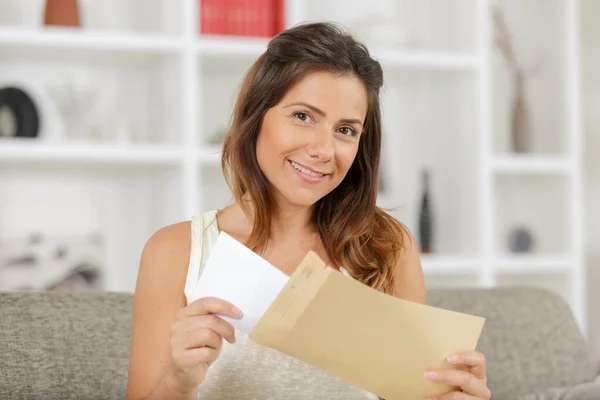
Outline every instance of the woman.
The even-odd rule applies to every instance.
[[[366,48],[330,23],[302,24],[283,32],[271,40],[267,50],[248,71],[240,91],[223,151],[223,168],[235,196],[235,204],[162,229],[150,238],[143,250],[135,295],[127,399],[176,399],[309,399],[368,399],[370,395],[364,391],[277,351],[259,347],[214,313],[240,318],[241,311],[220,299],[208,298],[189,301],[211,248],[220,231],[225,231],[289,275],[311,249],[331,266],[376,289],[414,302],[425,303],[424,281],[416,245],[404,226],[376,207],[381,139],[379,92],[383,83],[381,66],[370,57]],[[459,387],[438,399],[490,399],[490,393],[486,386],[485,360],[479,352],[458,354],[450,361],[465,366],[464,370],[429,371],[425,377]]]

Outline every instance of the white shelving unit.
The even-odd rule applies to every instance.
[[[423,255],[422,262],[429,286],[466,285],[488,287],[516,282],[537,285],[536,276],[557,279],[581,326],[585,326],[585,277],[583,261],[581,142],[578,5],[576,0],[552,0],[548,6],[555,9],[563,45],[556,59],[561,73],[564,125],[556,128],[562,144],[557,152],[537,151],[529,155],[514,155],[497,147],[505,133],[497,121],[497,57],[493,47],[489,0],[355,2],[355,7],[344,7],[345,0],[333,0],[324,7],[313,7],[318,0],[287,0],[287,26],[306,20],[330,19],[352,26],[357,16],[376,7],[401,13],[409,11],[410,26],[421,38],[403,47],[368,46],[384,67],[386,83],[384,98],[385,140],[384,171],[387,187],[379,203],[400,209],[393,212],[415,232],[419,193],[418,170],[427,164],[433,171],[433,198],[436,209],[436,254]],[[92,225],[103,232],[107,241],[105,290],[133,290],[141,248],[151,233],[160,227],[226,203],[230,199],[220,174],[220,148],[208,139],[226,123],[241,76],[267,45],[267,39],[200,37],[199,30],[200,13],[197,0],[155,0],[140,7],[157,8],[155,16],[169,10],[168,16],[153,17],[150,29],[102,29],[101,23],[92,29],[51,29],[11,24],[0,25],[0,75],[7,71],[41,86],[52,80],[45,67],[69,76],[73,64],[79,73],[87,68],[105,79],[117,79],[116,99],[127,97],[121,104],[138,124],[138,141],[120,144],[105,140],[98,142],[73,142],[45,129],[37,140],[0,140],[0,180],[37,181],[40,175],[59,181],[73,175],[89,185],[88,171],[100,180],[92,189],[98,202]],[[552,188],[550,196],[534,190],[540,204],[552,201],[556,184],[566,200],[551,212],[564,217],[562,246],[538,253],[515,255],[502,250],[501,227],[514,210],[504,207],[506,191],[518,195],[538,186]],[[9,207],[0,200],[0,233],[2,237],[3,206]],[[520,12],[520,2],[513,2],[508,11]],[[548,228],[537,226],[541,242]],[[31,209],[33,222],[40,210]],[[12,190],[0,183],[0,192]],[[526,216],[537,210],[524,210]]]
[[[181,147],[177,146],[140,145],[133,146],[103,145],[88,143],[71,143],[57,144],[33,143],[29,140],[11,140],[5,139],[0,146],[0,158],[3,162],[54,163],[122,165],[157,165],[178,166],[182,163],[184,154]]]
[[[47,49],[64,50],[70,49],[75,50],[122,52],[158,54],[179,54],[182,50],[182,43],[179,39],[162,35],[89,32],[73,29],[51,28],[38,29],[12,28],[0,28],[0,40],[4,46],[17,46],[34,50],[41,48]]]
[[[493,167],[496,173],[501,174],[521,173],[540,174],[568,174],[574,164],[567,157],[559,156],[523,156],[505,155],[503,156],[496,156],[493,161]]]

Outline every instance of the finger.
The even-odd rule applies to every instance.
[[[202,363],[206,363],[211,364],[218,359],[221,349],[216,349],[209,347],[203,347],[201,348],[196,348],[187,350],[180,359],[179,364],[181,368],[192,368],[197,366]]]
[[[188,349],[204,347],[210,347],[216,349],[221,347],[223,342],[222,337],[212,330],[207,328],[185,332],[182,339],[182,344],[184,349]]]
[[[196,331],[182,332],[171,337],[171,347],[174,354],[180,355],[189,349],[195,348],[208,347],[214,348],[216,349],[222,347],[223,339],[213,331],[206,329],[202,329],[204,330]]]
[[[442,395],[427,398],[424,400],[479,400],[478,398],[469,394],[464,392],[453,391]]]
[[[242,316],[241,310],[225,300],[213,297],[203,297],[191,303],[187,306],[181,309],[179,316],[184,318],[187,317],[199,315],[216,314],[220,314],[234,318],[238,318]]]
[[[427,379],[438,382],[445,383],[451,386],[457,387],[461,389],[465,392],[479,398],[488,398],[488,390],[486,386],[485,380],[481,380],[468,372],[459,370],[437,370],[433,371],[428,371],[425,375]]]
[[[469,351],[455,354],[448,357],[448,362],[454,365],[464,365],[470,368],[470,372],[480,379],[486,379],[486,361],[485,357],[482,353],[473,351]]]
[[[194,316],[175,322],[172,328],[173,332],[184,332],[206,328],[211,329],[231,343],[235,343],[235,330],[231,324],[223,319],[215,315],[204,315],[200,316]]]

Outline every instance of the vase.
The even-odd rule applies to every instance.
[[[418,236],[421,254],[433,253],[433,219],[430,188],[430,173],[429,169],[423,169],[421,173],[422,186],[421,193],[422,191],[418,218],[419,228]]]
[[[44,24],[51,26],[59,26],[80,27],[80,22],[79,9],[77,0],[46,0],[44,19]]]
[[[524,85],[523,78],[519,75],[516,79],[514,102],[513,105],[511,119],[511,128],[512,150],[517,153],[525,153],[531,151],[531,136],[528,109],[525,98]]]

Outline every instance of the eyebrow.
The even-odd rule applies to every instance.
[[[284,108],[288,108],[294,106],[302,106],[306,107],[310,109],[321,116],[325,117],[326,113],[322,110],[310,104],[303,102],[295,102],[282,107]],[[363,122],[359,119],[352,119],[344,118],[340,120],[340,122],[348,124],[357,124],[361,126],[363,125]]]

